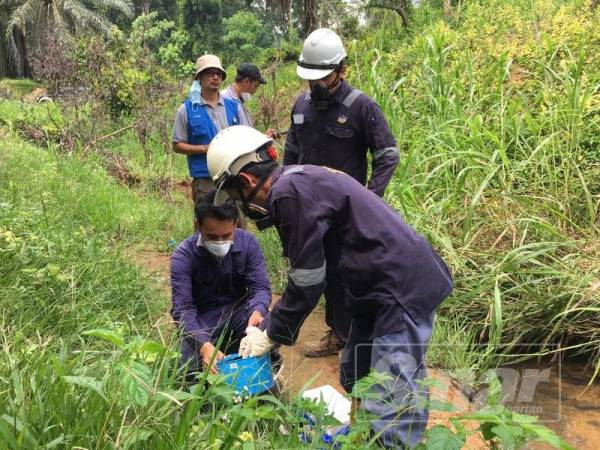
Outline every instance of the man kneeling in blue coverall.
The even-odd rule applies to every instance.
[[[348,339],[341,356],[340,373],[341,384],[349,393],[358,380],[373,370],[384,373],[390,380],[376,383],[360,406],[375,417],[370,424],[380,443],[389,448],[412,447],[421,439],[428,420],[426,404],[428,390],[418,382],[425,377],[425,354],[432,329],[435,309],[452,290],[452,282],[448,268],[426,240],[402,220],[401,216],[378,196],[344,173],[326,168],[310,165],[279,166],[275,161],[276,155],[270,138],[250,127],[236,126],[221,131],[209,145],[207,159],[209,171],[220,192],[216,196],[217,205],[229,196],[241,202],[243,212],[261,228],[274,225],[279,232],[284,254],[290,261],[287,286],[282,297],[259,327],[249,327],[239,347],[243,356],[257,356],[265,353],[276,344],[291,345],[296,341],[301,324],[315,307],[326,286],[328,272],[333,270],[346,289],[345,304],[334,306],[345,309],[352,319]]]
[[[255,237],[247,231],[237,228],[238,210],[232,201],[219,206],[214,206],[215,191],[199,198],[195,206],[195,215],[199,231],[182,242],[171,257],[172,315],[182,331],[182,363],[187,366],[188,375],[208,367],[213,373],[217,372],[215,365],[209,366],[211,360],[220,361],[227,354],[238,351],[239,344],[248,326],[259,326],[267,312],[272,297],[263,254]],[[221,338],[220,349],[215,348]]]

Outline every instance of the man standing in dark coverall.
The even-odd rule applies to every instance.
[[[306,39],[297,66],[297,75],[308,81],[310,90],[297,98],[291,113],[291,123],[285,147],[283,165],[304,164],[322,165],[345,172],[377,195],[382,196],[393,174],[399,158],[395,140],[380,108],[371,98],[344,81],[346,52],[340,38],[332,30],[324,28],[313,31]],[[305,356],[318,357],[336,353],[344,344],[347,337],[350,320],[344,308],[345,288],[332,271],[327,271],[326,306],[326,321],[330,329],[320,341],[308,343],[303,352]],[[372,173],[367,185],[367,150],[372,151]]]
[[[278,166],[271,138],[249,127],[239,126],[226,129],[219,133],[210,144],[207,157],[209,171],[219,191],[214,201],[219,204],[229,196],[242,203],[242,211],[256,223],[259,230],[273,224],[278,230],[284,253],[290,262],[287,285],[282,297],[258,327],[248,327],[240,345],[241,356],[258,356],[266,353],[276,344],[293,345],[305,319],[316,306],[325,288],[327,271],[332,271],[348,289],[346,307],[352,319],[349,335],[340,360],[340,382],[349,393],[357,381],[373,369],[389,376],[388,380],[376,384],[361,406],[375,417],[370,424],[382,444],[389,448],[413,447],[421,440],[428,418],[428,410],[423,402],[428,396],[427,388],[417,383],[425,377],[425,354],[432,330],[435,309],[452,290],[452,282],[448,268],[426,240],[402,220],[399,214],[374,193],[343,172],[311,165]]]

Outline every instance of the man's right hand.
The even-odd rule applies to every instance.
[[[268,129],[265,133],[269,138],[274,139],[278,139],[284,137],[288,132],[288,130],[280,130],[280,131],[273,129]]]
[[[203,367],[206,369],[210,370],[210,373],[215,374],[219,373],[216,367],[216,362],[221,361],[225,356],[221,351],[217,350],[213,344],[209,342],[205,342],[200,348],[199,352],[202,359]],[[211,360],[213,360],[213,356],[216,350],[217,354],[216,355],[212,364],[211,365]]]

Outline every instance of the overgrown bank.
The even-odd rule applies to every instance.
[[[599,287],[598,208],[600,200],[599,142],[600,124],[598,16],[591,15],[583,2],[538,1],[467,3],[446,22],[428,6],[415,11],[413,31],[402,30],[394,19],[348,43],[352,83],[376,98],[389,117],[401,147],[401,163],[386,198],[435,243],[453,268],[457,290],[439,314],[431,355],[433,363],[452,368],[467,380],[520,352],[580,352],[598,366],[600,291]],[[2,141],[0,189],[2,339],[1,388],[7,418],[0,419],[2,438],[14,448],[44,444],[143,448],[149,441],[158,448],[173,448],[198,443],[233,445],[246,430],[267,446],[298,445],[295,435],[279,441],[278,425],[294,422],[289,405],[258,409],[259,404],[233,406],[220,390],[194,393],[194,398],[175,390],[173,347],[153,325],[168,307],[168,300],[153,292],[137,270],[119,257],[120,246],[147,240],[162,247],[168,237],[183,238],[190,230],[188,205],[175,190],[186,174],[184,159],[171,156],[168,131],[174,107],[185,89],[175,83],[164,89],[136,90],[145,68],[128,71],[135,83],[120,85],[131,106],[128,115],[95,110],[99,99],[111,105],[104,81],[114,80],[115,73],[103,73],[87,102],[72,108],[28,106],[16,101],[2,102]],[[278,66],[275,77],[254,105],[262,123],[286,124],[288,109],[299,86],[291,66]],[[287,277],[275,234],[260,234],[275,285],[279,290]],[[107,64],[125,70],[139,63],[126,49],[135,47],[122,41],[107,53]],[[207,408],[208,414],[192,424],[198,408]],[[221,421],[220,416],[229,410],[239,421]],[[35,140],[38,148],[23,143],[16,134]],[[149,106],[141,101],[151,94],[161,97]],[[88,335],[82,332],[105,327],[117,328]],[[105,174],[116,167],[119,184]],[[83,410],[90,413],[86,421],[78,420]]]
[[[427,6],[417,11],[419,26],[407,35],[397,27],[383,27],[350,45],[351,81],[378,100],[391,122],[401,147],[401,164],[385,198],[403,213],[407,220],[431,238],[453,268],[456,292],[441,308],[442,319],[435,342],[456,344],[460,358],[447,358],[445,364],[462,368],[494,366],[518,353],[547,353],[557,351],[586,354],[600,369],[598,309],[600,305],[600,232],[600,55],[599,14],[591,12],[586,2],[556,2],[548,0],[506,2],[462,3],[448,21],[439,20]]]

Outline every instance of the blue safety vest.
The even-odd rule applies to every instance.
[[[208,145],[216,135],[218,131],[215,125],[206,110],[206,105],[202,104],[193,104],[187,98],[184,102],[187,114],[188,130],[188,143],[194,145]],[[188,155],[188,164],[190,175],[194,178],[205,178],[210,176],[208,171],[206,157],[205,153],[198,155]],[[231,126],[240,124],[240,119],[238,113],[238,106],[236,102],[227,98],[223,98],[228,125]]]

